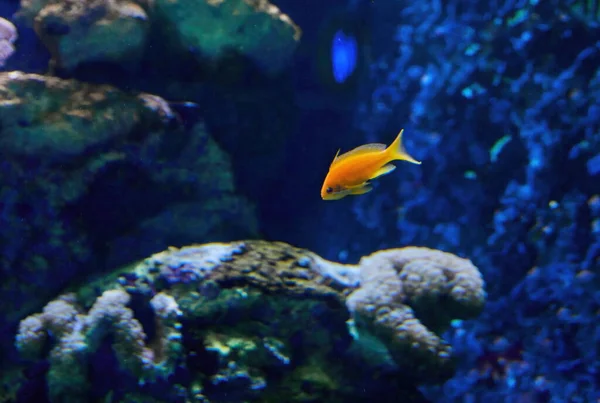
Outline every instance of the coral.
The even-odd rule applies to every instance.
[[[82,332],[81,318],[77,309],[73,304],[73,299],[71,295],[66,295],[49,303],[45,306],[42,314],[32,316],[21,322],[16,342],[17,349],[27,355],[39,354],[45,343],[45,339],[49,336],[56,342],[50,353],[51,366],[48,372],[47,379],[50,398],[54,401],[76,402],[81,401],[81,397],[85,395],[87,388],[86,376],[87,376],[85,351],[86,347]]]
[[[15,50],[13,44],[18,38],[18,34],[16,29],[14,25],[9,21],[3,18],[0,18],[0,67],[4,66],[6,60],[11,57]]]
[[[476,267],[468,260],[446,253],[431,249],[410,247],[401,249],[381,251],[360,260],[360,287],[348,296],[348,305],[355,318],[357,330],[378,336],[387,347],[395,364],[406,370],[418,381],[435,383],[448,378],[453,370],[450,345],[438,336],[448,327],[452,319],[473,318],[479,314],[485,301],[482,278]]]
[[[134,375],[141,381],[167,377],[172,374],[177,364],[182,358],[180,326],[177,321],[181,313],[172,297],[161,293],[156,294],[149,303],[156,317],[157,339],[150,345],[146,343],[146,335],[141,325],[134,317],[133,311],[127,307],[131,297],[123,290],[113,289],[104,292],[96,301],[87,314],[81,313],[73,294],[64,295],[46,305],[42,314],[31,316],[21,322],[16,341],[17,350],[31,358],[39,354],[47,335],[53,343],[50,355],[50,368],[47,377],[50,401],[85,401],[89,393],[88,368],[89,355],[98,350],[103,341],[112,336],[112,346],[120,368]]]
[[[585,161],[593,173],[595,151],[590,146],[596,143],[598,122],[595,104],[597,65],[600,54],[592,23],[577,17],[571,8],[560,2],[506,2],[463,5],[459,2],[433,0],[408,5],[392,4],[375,8],[377,24],[373,35],[388,39],[374,49],[369,78],[357,109],[355,124],[369,141],[377,141],[401,120],[408,134],[406,142],[418,159],[434,161],[430,172],[407,169],[399,184],[385,193],[379,191],[373,200],[354,200],[355,219],[379,239],[372,247],[379,248],[389,239],[396,239],[403,244],[421,244],[474,256],[486,248],[481,239],[489,239],[492,251],[501,250],[514,257],[524,274],[531,259],[516,248],[520,241],[508,241],[525,229],[514,217],[525,207],[522,223],[526,227],[537,205],[547,204],[551,191],[558,191],[565,177],[551,174],[552,169],[566,163],[573,168]],[[492,223],[494,212],[514,230],[507,230],[507,243],[486,230]],[[504,207],[504,197],[521,203],[519,208]],[[552,51],[557,48],[569,49],[569,56],[556,57]],[[581,171],[581,181],[589,183],[593,174]],[[402,15],[401,20],[393,21],[382,17],[389,14]],[[516,184],[522,186],[521,198],[512,193]],[[392,221],[397,222],[397,228],[383,229]],[[399,209],[377,207],[400,204]],[[557,32],[568,32],[574,35],[562,36]],[[470,231],[462,230],[460,224],[467,225]],[[525,201],[527,193],[535,200]]]
[[[254,209],[246,199],[237,195],[229,158],[218,146],[200,122],[189,129],[178,123],[178,117],[161,98],[148,94],[129,94],[107,85],[93,85],[51,77],[16,72],[0,73],[0,146],[3,151],[0,174],[0,215],[3,224],[0,228],[0,270],[3,280],[1,288],[4,297],[0,306],[0,316],[10,326],[25,314],[41,308],[45,302],[76,278],[140,259],[171,245],[183,245],[197,240],[224,239],[234,236],[256,236],[257,225]],[[187,218],[188,227],[180,226],[183,213]]]
[[[478,312],[484,300],[483,283],[477,270],[468,260],[441,252],[422,248],[409,248],[380,252],[364,258],[359,265],[344,265],[328,261],[309,251],[278,242],[243,241],[172,248],[115,272],[110,279],[102,279],[49,303],[41,314],[35,314],[21,321],[15,344],[25,358],[38,359],[49,339],[52,343],[47,379],[51,401],[66,401],[87,396],[125,396],[142,401],[187,401],[210,402],[227,401],[300,402],[308,401],[357,402],[370,401],[372,394],[386,390],[390,396],[407,395],[407,401],[420,401],[416,384],[441,381],[440,374],[448,369],[450,351],[438,334],[452,317],[470,317]],[[112,378],[108,387],[101,380],[105,377],[84,372],[94,358],[107,344],[111,346],[121,378]],[[370,331],[397,364],[388,368],[389,375],[378,379],[380,372],[352,337],[357,338],[363,348]],[[419,278],[417,267],[430,267],[429,278]],[[390,323],[399,318],[394,312],[411,316],[409,321]],[[428,340],[429,346],[414,344]],[[160,381],[168,377],[168,386]],[[431,286],[431,294],[423,291]]]
[[[417,243],[474,257],[483,266],[490,299],[477,322],[454,321],[447,337],[461,358],[456,376],[443,387],[429,389],[432,400],[440,402],[485,401],[592,401],[598,398],[597,367],[592,361],[596,354],[597,332],[590,327],[598,315],[596,270],[598,266],[597,215],[594,211],[598,180],[598,152],[600,120],[598,111],[600,46],[597,39],[598,14],[578,1],[506,1],[487,3],[430,0],[412,4],[391,4],[377,8],[376,13],[403,15],[401,19],[376,25],[376,37],[394,39],[380,45],[355,122],[369,140],[380,137],[399,117],[406,117],[407,147],[414,141],[417,156],[431,171],[407,172],[400,183],[370,200],[354,201],[355,216],[369,234],[363,238],[377,247],[388,242]],[[402,204],[401,209],[383,208]]]
[[[81,64],[93,62],[118,62],[123,64],[139,62],[145,48],[150,25],[143,0],[138,2],[125,0],[113,1],[99,0],[74,1],[70,0],[22,0],[19,15],[35,28],[36,33],[51,53],[56,66],[71,71]]]
[[[600,213],[596,195],[587,199],[578,192],[571,192],[536,212],[536,223],[529,228],[527,239],[541,252],[536,263],[509,293],[490,303],[483,315],[486,321],[469,328],[461,326],[452,332],[455,346],[467,360],[466,369],[448,384],[443,392],[446,401],[458,401],[468,394],[479,399],[512,399],[516,396],[524,396],[533,401],[546,401],[550,398],[562,401],[591,401],[597,397],[598,391],[593,380],[598,370],[596,359],[598,336],[596,329],[596,319],[599,306],[597,299],[598,282],[597,269],[600,259],[600,238],[597,224]]]

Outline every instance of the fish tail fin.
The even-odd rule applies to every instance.
[[[390,156],[393,160],[404,160],[416,164],[421,164],[421,162],[413,158],[406,150],[403,145],[402,140],[403,129],[402,129],[392,144],[387,149]]]

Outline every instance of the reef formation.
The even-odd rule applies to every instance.
[[[469,260],[432,249],[410,247],[377,252],[362,259],[358,265],[344,265],[328,261],[313,253],[279,242],[243,241],[171,248],[89,284],[70,290],[47,304],[41,312],[21,320],[15,344],[28,366],[36,366],[48,353],[48,367],[29,379],[19,379],[17,395],[57,402],[76,402],[103,399],[133,402],[230,402],[234,401],[287,402],[325,401],[336,402],[368,402],[378,392],[385,402],[395,402],[400,395],[407,403],[424,401],[415,386],[442,382],[453,375],[454,361],[450,346],[440,336],[453,319],[476,318],[486,299],[481,273]]]
[[[221,402],[234,387],[241,392],[230,399],[280,399],[284,392],[300,401],[314,398],[367,401],[378,391],[417,396],[414,385],[436,402],[493,401],[595,401],[598,397],[598,297],[600,261],[600,135],[600,57],[597,4],[578,0],[470,2],[432,0],[413,2],[372,2],[372,58],[357,95],[347,90],[341,98],[359,97],[355,110],[350,101],[339,115],[329,113],[343,103],[309,96],[301,114],[293,109],[310,83],[306,58],[289,67],[304,35],[282,10],[325,14],[333,2],[277,1],[277,7],[264,0],[38,0],[22,0],[12,24],[0,19],[0,61],[10,72],[0,73],[0,279],[0,343],[11,347],[20,320],[19,354],[9,348],[1,351],[2,399],[41,402],[51,399],[158,400],[197,398]],[[465,263],[450,255],[423,249],[406,249],[401,255],[427,257],[407,263],[393,251],[362,258],[361,266],[337,265],[301,251],[328,269],[328,280],[310,293],[304,281],[299,295],[267,274],[261,287],[247,277],[207,282],[197,267],[157,278],[140,264],[121,271],[122,278],[77,286],[127,263],[177,245],[249,238],[285,239],[335,261],[356,261],[367,252],[403,245],[423,245],[474,259],[487,281],[487,303],[477,321],[449,320],[476,315],[481,297]],[[313,191],[336,148],[384,141],[399,130],[404,126],[407,147],[424,165],[385,180],[377,191],[342,208],[322,208]],[[185,290],[200,294],[218,312],[224,300],[236,307],[220,327],[215,317],[186,308]],[[268,322],[268,331],[238,333],[239,312],[246,327]],[[196,246],[157,254],[179,260],[183,250],[195,256]],[[292,354],[296,346],[316,354],[316,363]],[[246,310],[247,295],[260,296],[258,313]],[[284,323],[300,336],[278,333],[269,324]],[[355,116],[355,130],[335,125],[349,114]],[[304,120],[291,146],[285,147],[300,114]],[[320,322],[307,315],[306,306],[328,313]],[[302,344],[312,332],[326,338],[316,344]],[[265,321],[262,308],[272,309],[274,322]],[[139,396],[134,395],[140,378],[146,380]],[[42,58],[40,66],[23,60]],[[64,370],[74,382],[64,382]]]

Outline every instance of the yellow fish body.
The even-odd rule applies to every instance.
[[[337,200],[349,195],[359,195],[369,192],[372,188],[367,181],[392,172],[396,167],[389,163],[395,160],[402,160],[417,164],[422,164],[407,153],[402,143],[402,129],[392,144],[388,147],[384,144],[374,143],[361,146],[339,156],[339,150],[330,166],[321,190],[321,196],[323,200]]]

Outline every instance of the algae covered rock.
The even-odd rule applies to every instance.
[[[150,22],[146,12],[147,4],[143,1],[119,0],[115,1],[103,0],[22,0],[19,14],[33,27],[41,40],[51,53],[55,64],[67,70],[72,70],[82,63],[95,62],[112,62],[127,63],[138,62],[143,54],[150,26]]]
[[[267,0],[156,0],[156,11],[166,25],[173,27],[182,46],[195,52],[202,60],[206,59],[215,61],[234,53],[250,59],[265,73],[277,73],[285,67],[296,48],[301,36],[301,30],[290,18]]]
[[[153,54],[157,40],[171,42],[171,48],[177,47],[182,54],[192,53],[204,63],[218,61],[232,54],[247,58],[266,74],[279,72],[286,66],[300,39],[301,31],[288,16],[266,0],[86,0],[82,1],[66,0],[21,0],[21,8],[18,15],[30,24],[51,54],[55,65],[69,72],[85,63],[110,63],[121,67],[137,69],[142,63],[146,54]]]
[[[389,329],[383,317],[401,309],[408,312],[412,300],[425,307],[425,301],[412,292],[410,297],[400,298],[402,287],[392,281],[390,288],[380,284],[375,294],[372,278],[384,279],[386,272],[373,256],[363,259],[359,265],[343,265],[325,260],[309,251],[278,242],[243,241],[230,243],[215,243],[168,249],[96,282],[74,290],[49,303],[41,314],[35,314],[21,321],[15,344],[22,355],[36,362],[50,346],[50,368],[46,376],[51,401],[112,397],[113,401],[200,402],[371,402],[376,395],[379,402],[397,402],[400,395],[404,402],[425,402],[415,386],[422,383],[441,382],[447,373],[450,350],[436,333],[448,316],[470,317],[480,309],[484,297],[483,284],[476,268],[455,256],[421,247],[379,252],[380,262],[403,262],[403,266],[420,265],[423,261],[436,262],[441,271],[439,279],[430,275],[431,296],[450,294],[456,302],[453,307],[438,306],[437,312],[414,308],[421,321],[412,316],[413,327],[406,322]],[[433,342],[426,346],[415,339],[414,326],[423,327]],[[100,374],[88,372],[86,377],[69,376],[69,371],[79,373],[98,366],[107,369]],[[368,329],[370,308],[368,299],[373,300],[375,326]],[[402,340],[408,340],[412,350],[402,347]],[[360,275],[364,270],[382,275]],[[372,355],[384,357],[377,365]],[[434,355],[441,348],[448,355]],[[63,367],[62,362],[72,362],[72,367]],[[407,287],[417,281],[405,279]],[[433,329],[426,329],[424,323],[431,324]],[[446,284],[442,291],[435,285]]]
[[[120,141],[132,135],[137,130],[147,130],[160,129],[172,115],[165,103],[163,110],[155,110],[154,106],[147,105],[146,95],[131,95],[111,86],[96,86],[76,81],[19,72],[0,73],[0,118],[3,122],[0,137],[0,146],[8,155],[38,158],[57,163],[71,160],[113,141]]]
[[[0,144],[3,154],[0,176],[0,272],[2,276],[0,318],[14,323],[23,314],[40,307],[73,279],[146,256],[170,245],[183,245],[209,237],[254,236],[257,224],[252,206],[236,193],[228,156],[219,148],[200,123],[189,130],[178,124],[177,118],[164,100],[149,94],[130,94],[110,86],[85,84],[76,81],[16,72],[0,73]],[[183,228],[177,225],[184,220],[176,211],[183,211],[187,221],[196,225]]]

